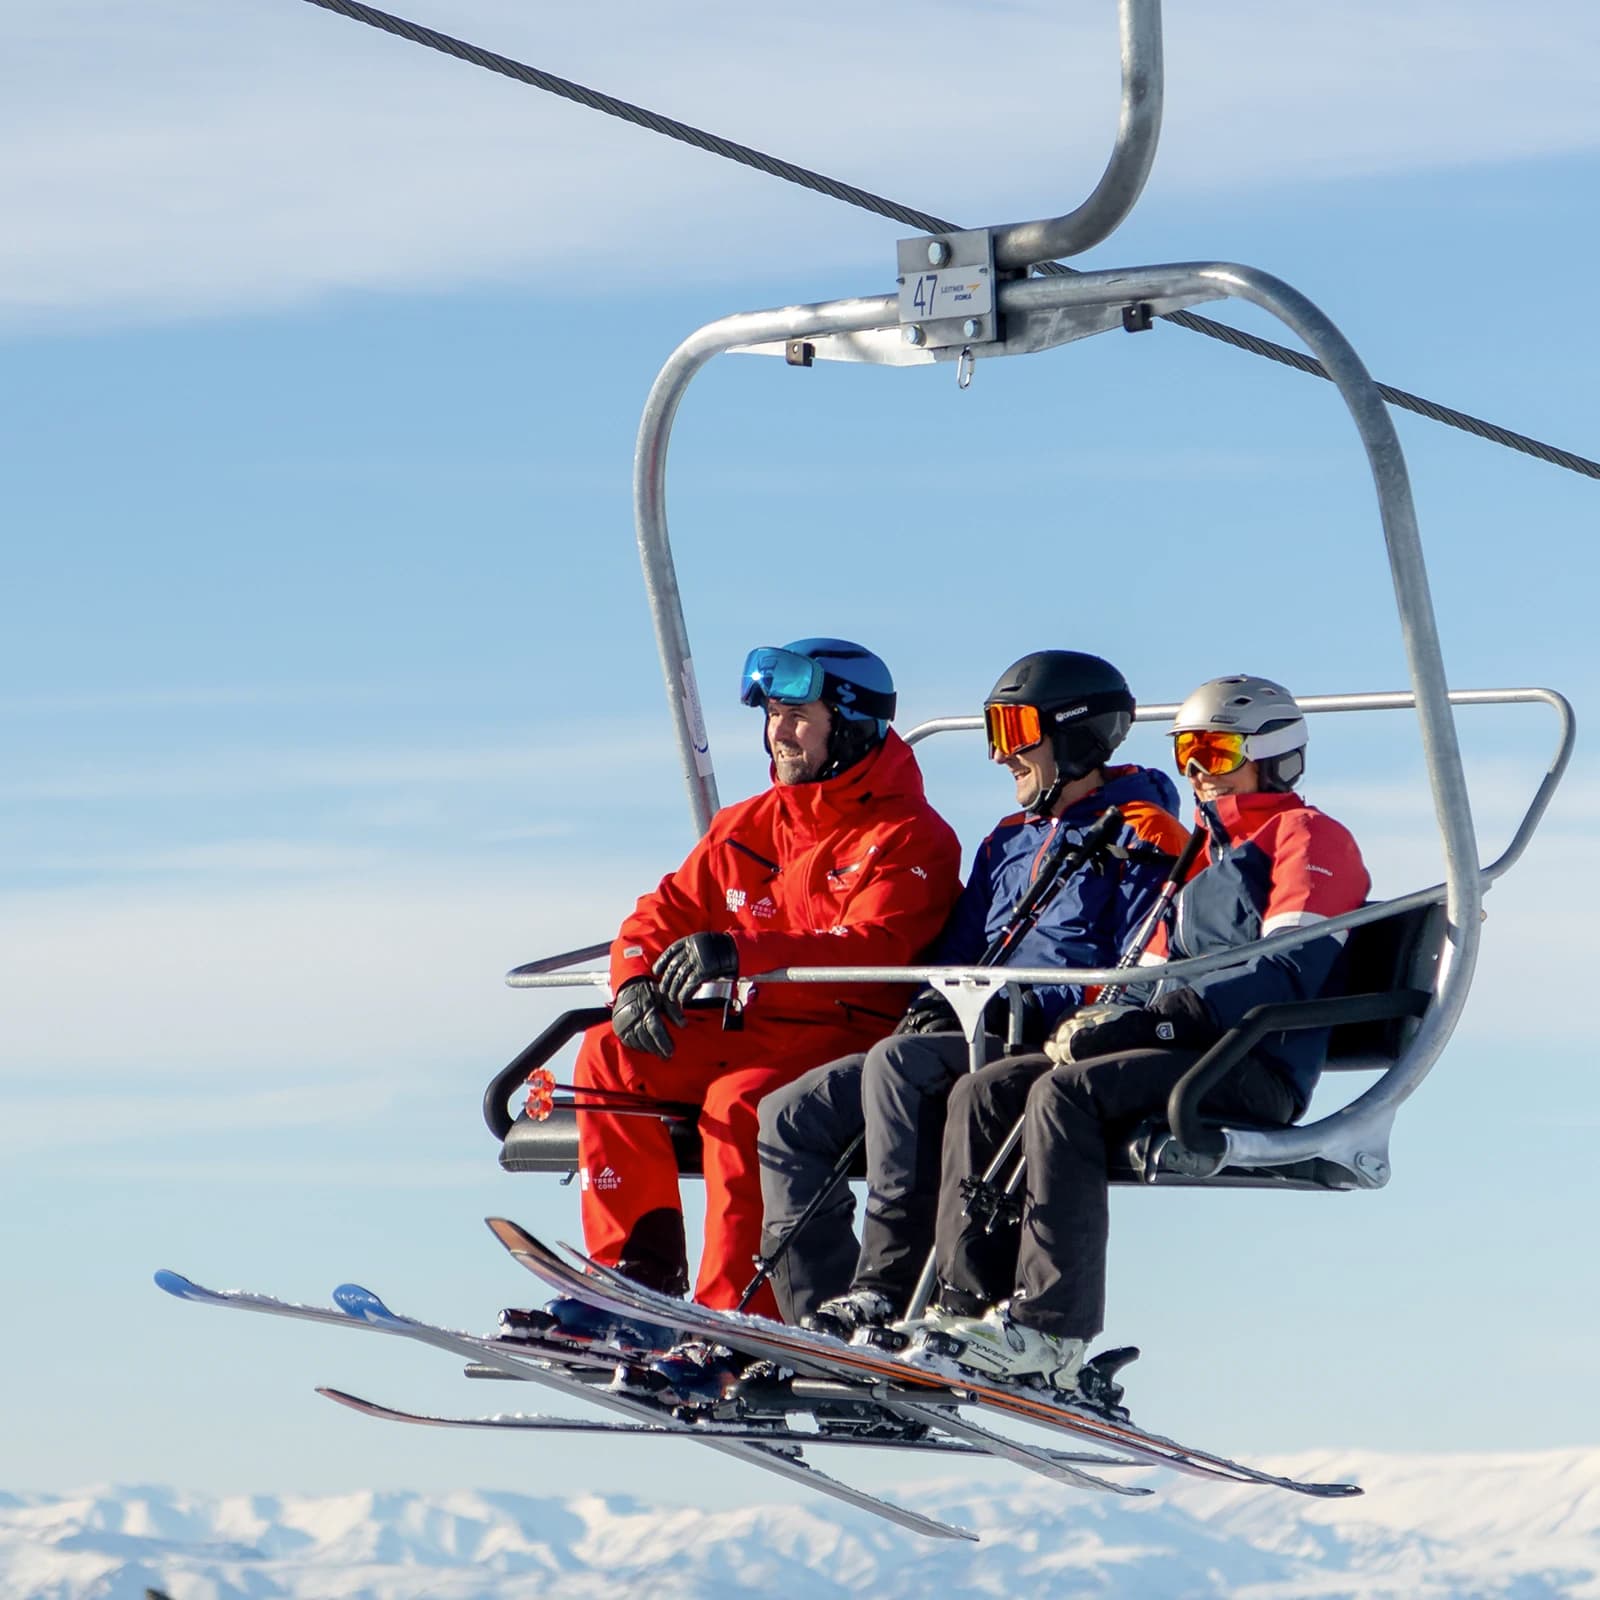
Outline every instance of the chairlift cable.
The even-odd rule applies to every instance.
[[[355,0],[306,0],[316,6],[651,131],[927,233],[937,234],[964,231],[961,225],[902,204],[475,45]],[[1377,390],[1388,404],[1590,478],[1600,479],[1600,462],[1380,382]],[[1164,313],[1160,319],[1310,375],[1329,379],[1323,365],[1311,356],[1193,312]],[[1045,275],[1077,275],[1074,269],[1058,262],[1045,262],[1033,269]]]

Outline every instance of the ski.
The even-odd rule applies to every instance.
[[[826,1336],[756,1318],[712,1312],[711,1317],[731,1317],[734,1326],[721,1334],[705,1333],[727,1344],[741,1324],[756,1324],[765,1339],[776,1333],[784,1344],[841,1357],[836,1370],[904,1382],[907,1372],[918,1372],[926,1384],[967,1395],[973,1404],[1070,1432],[1138,1458],[1142,1463],[1165,1466],[1198,1477],[1284,1489],[1315,1498],[1346,1498],[1363,1493],[1357,1484],[1306,1482],[1260,1471],[1241,1462],[1187,1446],[1134,1425],[1124,1411],[1113,1412],[1050,1397],[1045,1391],[998,1385],[950,1363],[944,1371],[913,1366],[870,1347],[842,1343]],[[592,1272],[625,1293],[635,1287],[630,1280],[594,1262],[571,1246],[562,1245],[579,1272]],[[652,1312],[660,1312],[659,1297],[651,1295]],[[762,1353],[778,1359],[776,1345]]]
[[[803,1460],[800,1451],[808,1436],[796,1435],[771,1444],[726,1440],[701,1432],[698,1424],[644,1399],[593,1386],[502,1352],[484,1349],[483,1342],[395,1313],[372,1292],[358,1285],[346,1284],[334,1289],[334,1301],[347,1315],[382,1331],[527,1377],[630,1417],[659,1423],[674,1430],[678,1436],[795,1481],[929,1537],[976,1541],[977,1535],[889,1502],[834,1478]]]
[[[698,1422],[682,1420],[650,1400],[610,1390],[615,1359],[597,1367],[593,1354],[587,1356],[584,1370],[547,1359],[542,1347],[454,1332],[397,1315],[367,1289],[348,1284],[335,1291],[336,1309],[308,1305],[245,1291],[209,1289],[178,1273],[164,1269],[154,1276],[158,1287],[184,1301],[405,1337],[465,1357],[474,1367],[514,1379],[533,1381],[568,1395],[587,1400],[770,1471],[925,1536],[976,1541],[975,1534],[899,1506],[833,1478],[802,1459],[799,1447],[812,1441],[812,1435],[787,1432],[775,1424],[767,1442],[713,1437]]]
[[[397,1409],[331,1387],[319,1386],[315,1392],[360,1414],[381,1420],[444,1428],[597,1434],[680,1439],[681,1431],[662,1424],[611,1422],[519,1413],[502,1413],[473,1417],[450,1417]],[[965,1456],[982,1456],[988,1452],[958,1441],[929,1438],[861,1436],[824,1436],[815,1438],[801,1435],[802,1442]],[[695,1424],[705,1436],[761,1443],[772,1442],[775,1428],[708,1421]]]
[[[610,1384],[622,1352],[606,1345],[588,1346],[572,1341],[507,1340],[496,1336],[463,1335],[480,1347],[469,1368],[469,1375],[505,1378],[513,1376],[483,1359],[483,1350],[504,1351],[527,1360],[559,1365],[575,1373],[587,1372],[595,1383]],[[209,1289],[168,1268],[154,1273],[156,1285],[176,1298],[193,1303],[243,1310],[359,1331],[370,1326],[336,1308],[311,1305],[246,1291]]]
[[[1068,1461],[1062,1453],[1031,1446],[960,1415],[955,1408],[959,1393],[938,1380],[901,1384],[898,1371],[871,1373],[872,1381],[862,1386],[859,1372],[842,1376],[857,1379],[857,1393],[903,1420],[953,1436],[993,1456],[1072,1487],[1139,1498],[1153,1492],[1142,1486],[1118,1483],[1084,1470],[1084,1465],[1109,1466],[1140,1465],[1140,1461],[1095,1455]],[[763,1340],[769,1330],[784,1332],[780,1325],[739,1317],[734,1336],[722,1324],[694,1323],[695,1312],[712,1319],[722,1315],[688,1303],[650,1295],[650,1304],[670,1307],[672,1313],[651,1318],[731,1344],[753,1354],[770,1356],[801,1372],[838,1380],[841,1365],[831,1359],[832,1352]],[[522,1263],[554,1285],[614,1310],[637,1315],[639,1303],[627,1303],[628,1280],[622,1278],[598,1288],[582,1266],[570,1265],[516,1225],[500,1219],[488,1219],[490,1228]],[[942,1396],[943,1407],[929,1403]]]
[[[557,1288],[598,1302],[620,1313],[669,1323],[690,1334],[789,1365],[864,1381],[888,1381],[905,1388],[923,1387],[983,1408],[1057,1428],[1146,1464],[1163,1466],[1204,1478],[1280,1488],[1318,1498],[1340,1498],[1361,1493],[1359,1486],[1336,1483],[1311,1483],[1267,1473],[1228,1458],[1191,1448],[1137,1427],[1122,1417],[987,1382],[974,1373],[934,1373],[865,1347],[751,1316],[718,1311],[653,1293],[570,1250],[570,1260],[507,1220],[495,1218],[487,1222],[500,1243],[529,1270]]]

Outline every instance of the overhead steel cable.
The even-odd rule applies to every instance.
[[[961,225],[902,204],[475,45],[355,0],[306,0],[316,6],[702,150],[928,233],[964,232]],[[1379,393],[1391,405],[1587,477],[1600,480],[1600,462],[1380,382]],[[1160,319],[1319,378],[1329,379],[1321,363],[1309,355],[1192,312],[1167,313]],[[1045,275],[1076,275],[1074,269],[1058,262],[1045,262],[1034,269]]]

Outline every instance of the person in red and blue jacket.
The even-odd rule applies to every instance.
[[[922,989],[892,1034],[867,1050],[832,1061],[766,1097],[760,1107],[764,1250],[784,1317],[838,1335],[903,1314],[932,1244],[946,1097],[970,1064],[970,1048],[952,1008],[938,988]],[[929,959],[931,965],[978,966],[1006,930],[1044,863],[1059,846],[1077,845],[1110,807],[1120,811],[1109,851],[1066,873],[1036,923],[1005,952],[1002,965],[1019,968],[1114,965],[1155,896],[1187,834],[1174,815],[1178,793],[1166,774],[1108,761],[1132,724],[1134,699],[1121,672],[1098,656],[1056,649],[1027,655],[1003,672],[985,704],[990,758],[1010,772],[1023,811],[1003,819],[978,848],[966,889]],[[1036,1052],[1062,1013],[1078,1008],[1084,996],[1076,985],[1047,985],[1024,990],[1021,1048]],[[854,1201],[845,1183],[796,1231],[795,1222],[823,1190],[845,1149],[864,1134],[868,1194],[859,1245],[853,1228]],[[1010,1000],[1002,994],[985,1011],[984,1050],[991,1060],[1007,1048]]]
[[[1107,1144],[1165,1108],[1172,1088],[1204,1051],[1257,1005],[1336,994],[1342,931],[1263,956],[1245,948],[1269,934],[1310,925],[1361,906],[1371,884],[1350,831],[1292,792],[1304,769],[1305,721],[1289,692],[1270,680],[1239,675],[1205,683],[1184,702],[1173,725],[1175,760],[1193,784],[1206,841],[1191,875],[1143,958],[1150,965],[1240,947],[1241,961],[1185,981],[1145,978],[1109,1004],[1087,1006],[1063,1018],[1045,1047],[1047,1062],[1001,1062],[964,1080],[950,1099],[938,1216],[936,1304],[914,1324],[904,1324],[916,1360],[918,1330],[935,1329],[958,1342],[960,1364],[994,1377],[1038,1380],[1071,1391],[1089,1341],[1103,1329],[1107,1212]],[[1207,1111],[1260,1124],[1289,1125],[1306,1110],[1327,1048],[1325,1032],[1269,1035],[1209,1097]],[[1020,1230],[1003,1239],[966,1213],[962,1179],[983,1172],[1020,1115],[1024,1121],[1025,1189]]]

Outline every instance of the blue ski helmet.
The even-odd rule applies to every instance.
[[[855,764],[883,742],[896,709],[897,697],[891,673],[880,657],[858,644],[834,638],[818,637],[796,640],[780,648],[759,646],[748,654],[741,680],[741,702],[765,709],[769,700],[796,706],[819,700],[828,707],[832,718],[827,763],[821,776],[829,778]]]

